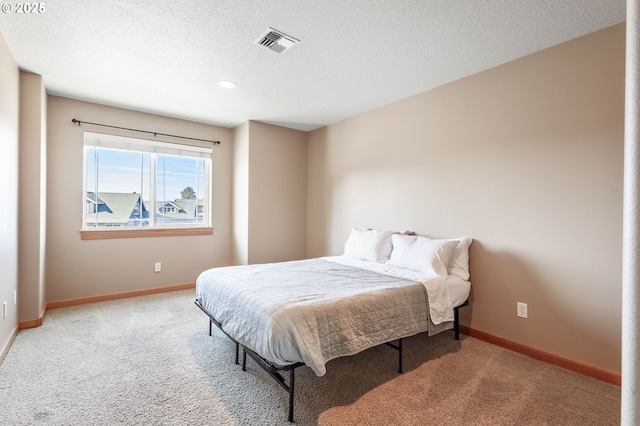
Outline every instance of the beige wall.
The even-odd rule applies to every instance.
[[[19,273],[19,322],[39,319],[43,316],[46,302],[45,297],[45,254],[46,220],[46,103],[47,97],[42,76],[21,71],[20,76],[20,85],[19,188],[19,250],[18,255]]]
[[[249,160],[250,179],[249,194],[249,263],[262,263],[301,259],[306,257],[306,215],[307,133],[272,125],[250,121],[250,148]]]
[[[230,129],[115,108],[53,96],[48,97],[48,118],[47,257],[46,275],[47,301],[58,301],[141,290],[195,282],[199,272],[211,267],[231,264],[232,231],[231,224],[232,157],[233,141]],[[198,138],[220,140],[221,144],[214,147],[212,199],[212,208],[214,232],[213,236],[160,237],[99,240],[80,240],[83,200],[83,131],[126,134],[110,129],[86,125],[78,126],[71,123],[72,118],[87,121]],[[153,273],[154,262],[162,262],[162,273]]]
[[[249,238],[248,232],[249,214],[249,122],[246,122],[234,129],[233,166],[233,239],[234,243],[233,248],[233,254],[234,264],[248,264],[248,258],[249,250],[248,246]]]
[[[0,184],[0,200],[3,200],[3,206],[0,211],[0,360],[8,348],[8,344],[18,325],[18,305],[13,305],[13,294],[17,289],[18,217],[18,135],[19,113],[19,71],[17,65],[1,32],[0,33]],[[3,319],[2,304],[6,300],[8,309],[7,317]]]
[[[434,237],[474,237],[471,249],[471,306],[461,311],[461,323],[481,331],[615,373],[620,373],[622,192],[625,26],[618,25],[312,132],[309,137],[307,256],[340,254],[352,225],[395,230],[411,230]],[[516,301],[528,303],[529,319],[516,318]]]
[[[234,239],[235,243],[234,258],[237,264],[264,263],[300,259],[304,258],[306,253],[306,196],[307,154],[306,143],[307,133],[253,121],[248,121],[234,130]]]

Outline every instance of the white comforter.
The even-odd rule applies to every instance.
[[[205,310],[216,319],[227,333],[242,345],[251,349],[273,364],[283,366],[302,361],[319,376],[326,374],[325,364],[331,359],[356,353],[381,343],[427,331],[429,318],[429,302],[431,295],[445,292],[443,279],[435,279],[422,283],[392,270],[383,273],[346,264],[350,262],[339,257],[267,264],[215,268],[204,272],[197,279],[196,291],[198,300]],[[427,287],[432,287],[427,298]],[[454,312],[451,306],[451,321]]]

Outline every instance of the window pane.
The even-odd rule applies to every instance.
[[[86,147],[86,209],[85,214],[86,226],[90,228],[136,227],[149,226],[149,214],[146,199],[148,200],[150,172],[150,154],[144,153],[92,147]]]
[[[205,225],[205,159],[179,157],[166,155],[157,155],[156,178],[156,224],[161,225],[190,224]]]
[[[85,132],[85,183],[84,228],[132,228],[162,226],[210,226],[210,189],[211,149]]]

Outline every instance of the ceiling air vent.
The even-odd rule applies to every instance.
[[[285,53],[288,50],[296,43],[300,41],[279,31],[272,28],[268,28],[254,43],[255,44],[264,46],[271,50],[281,54]]]

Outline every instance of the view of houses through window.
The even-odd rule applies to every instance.
[[[83,229],[104,228],[142,228],[169,226],[210,226],[210,181],[211,149],[91,133],[86,132],[84,150],[84,174],[85,204]]]

